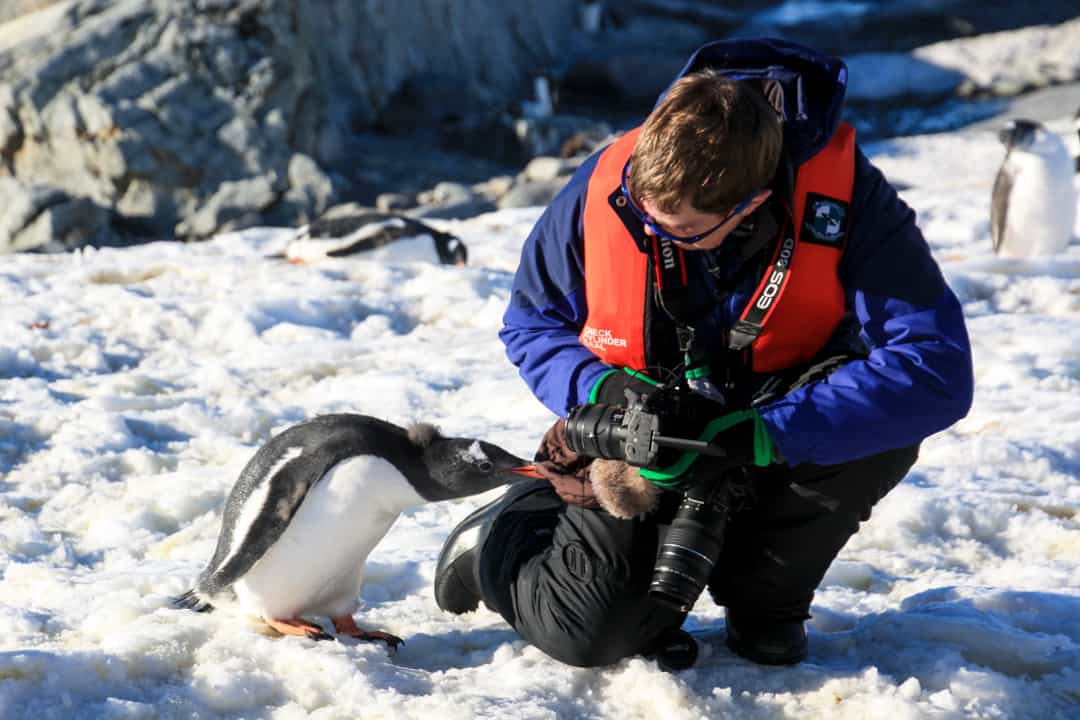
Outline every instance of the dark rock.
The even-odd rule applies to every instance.
[[[895,105],[912,101],[924,104],[940,101],[954,94],[967,77],[959,71],[931,63],[903,53],[864,53],[848,59],[849,78],[847,100],[851,104],[868,103]]]
[[[111,245],[116,239],[111,229],[108,211],[86,197],[73,197],[62,190],[46,185],[23,186],[18,180],[0,176],[0,195],[5,199],[0,212],[0,253],[32,250],[39,251],[61,251],[84,245]]]
[[[454,219],[467,219],[485,213],[493,211],[497,208],[496,204],[486,199],[480,198],[444,205],[419,207],[409,211],[410,216],[420,218],[443,219],[449,220]]]
[[[429,191],[418,196],[419,203],[426,205],[446,205],[470,202],[476,199],[475,193],[467,186],[461,183],[446,181],[442,181]]]
[[[568,178],[564,177],[542,182],[519,182],[508,192],[499,199],[498,204],[499,209],[526,207],[546,206],[566,184]]]
[[[594,102],[605,102],[612,99],[624,106],[635,107],[644,114],[649,111],[659,95],[670,83],[688,59],[688,53],[671,51],[665,48],[625,51],[621,49],[602,52],[596,51],[579,56],[568,70],[563,82],[565,87],[575,98],[592,97]]]
[[[467,154],[490,159],[496,162],[517,165],[527,160],[531,156],[514,128],[514,118],[507,113],[499,112],[468,116],[444,123],[439,129],[438,144],[442,150]]]
[[[417,195],[414,193],[380,193],[375,200],[375,207],[382,212],[388,212],[408,209],[416,206],[417,202]]]
[[[371,8],[346,0],[207,0],[181,4],[170,0],[71,0],[4,25],[0,38],[0,158],[9,175],[55,188],[113,211],[117,228],[163,236],[201,237],[269,219],[304,221],[339,199],[378,193],[372,182],[392,179],[382,168],[394,158],[372,158],[372,165],[357,163],[355,133],[377,122],[395,132],[437,128],[480,111],[490,114],[525,89],[535,68],[553,64],[574,39],[565,22],[577,6],[574,0],[556,0],[538,5],[489,1],[434,6],[419,0],[404,0]],[[508,156],[521,152],[510,126]],[[431,186],[436,178],[416,178],[413,189]],[[422,46],[400,39],[423,38]],[[421,153],[411,164],[430,160]]]
[[[5,0],[0,6],[0,24],[56,4],[60,0]]]
[[[522,173],[526,181],[533,182],[546,182],[571,175],[580,165],[584,158],[570,159],[547,156],[539,156],[530,161]]]
[[[644,15],[646,21],[654,21],[658,18],[674,19],[712,34],[714,38],[726,35],[739,25],[746,13],[759,10],[772,4],[758,0],[748,2],[728,1],[719,6],[715,3],[690,0],[633,0],[612,8],[613,15],[624,23],[632,23]]]
[[[739,36],[766,35],[786,38],[812,46],[831,54],[846,55],[862,52],[904,51],[940,41],[1043,24],[1048,25],[1061,23],[1077,17],[1076,5],[1073,0],[1050,0],[1020,5],[1012,3],[987,3],[980,0],[886,0],[881,3],[844,5],[840,3],[795,5],[776,3],[769,9],[756,13],[732,34]]]

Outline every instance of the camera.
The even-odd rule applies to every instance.
[[[696,416],[702,402],[692,392],[679,386],[662,387],[644,397],[628,392],[628,407],[600,404],[577,405],[568,415],[565,428],[566,444],[575,452],[589,457],[621,460],[638,467],[655,470],[671,465],[683,452],[690,451],[722,459],[726,454],[723,449],[696,439],[678,436],[704,423]],[[649,589],[650,595],[659,602],[679,611],[688,612],[706,586],[723,547],[724,535],[733,502],[743,489],[732,478],[739,473],[721,461],[712,465],[718,471],[705,480],[689,479],[669,484],[684,493],[678,509],[660,548]]]
[[[666,465],[671,453],[662,452],[664,448],[678,449],[681,438],[666,435],[675,425],[684,424],[683,416],[686,412],[686,401],[677,390],[661,388],[643,397],[630,392],[628,407],[622,407],[600,404],[586,404],[577,406],[569,412],[566,423],[566,440],[569,447],[576,452],[589,457],[622,460],[637,467],[656,468]]]

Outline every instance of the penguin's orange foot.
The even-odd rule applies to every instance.
[[[265,623],[283,635],[287,635],[305,637],[315,640],[332,640],[332,636],[327,633],[319,626],[309,622],[299,619],[279,619],[263,618]]]
[[[366,631],[358,627],[350,614],[343,616],[332,618],[337,633],[344,634],[365,641],[382,641],[386,643],[390,649],[395,650],[405,642],[400,638],[391,634],[380,631]]]

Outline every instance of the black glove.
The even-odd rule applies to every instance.
[[[591,393],[590,402],[622,407],[627,406],[626,389],[631,390],[638,395],[648,394],[656,389],[657,384],[642,373],[623,368],[607,374],[601,377]]]

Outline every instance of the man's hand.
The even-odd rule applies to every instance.
[[[589,467],[593,459],[578,454],[567,446],[565,438],[565,420],[560,417],[546,433],[535,456],[535,467],[538,473],[550,482],[558,495],[566,503],[588,508],[596,508],[600,507],[588,477]]]
[[[630,390],[639,395],[644,395],[656,390],[656,383],[643,374],[633,371],[628,368],[623,368],[602,376],[593,390],[589,401],[609,405],[623,407],[627,406],[626,390]]]

